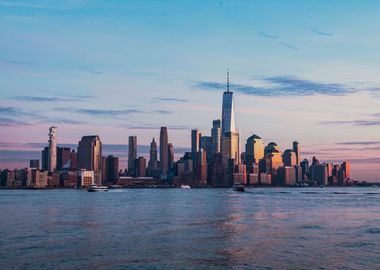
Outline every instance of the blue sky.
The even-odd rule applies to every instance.
[[[315,154],[323,161],[352,160],[353,177],[379,181],[380,117],[380,55],[378,51],[380,44],[380,1],[95,1],[0,1],[0,129],[1,151],[8,151],[14,145],[46,142],[48,125],[57,124],[59,143],[74,144],[85,134],[99,134],[104,144],[125,144],[129,135],[137,135],[140,144],[147,145],[153,136],[158,137],[160,125],[168,125],[170,139],[178,149],[190,146],[190,129],[198,127],[205,134],[209,134],[212,120],[220,118],[221,102],[227,68],[230,69],[232,89],[235,93],[236,114],[243,145],[247,137],[253,133],[260,135],[267,142],[276,141],[284,151],[294,139],[300,141],[305,158]],[[10,164],[0,159],[1,168]],[[25,151],[31,149],[25,145]]]

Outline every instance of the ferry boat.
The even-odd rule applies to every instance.
[[[190,189],[192,188],[188,185],[181,185],[181,187],[179,188],[184,189]]]
[[[108,191],[108,187],[104,186],[100,186],[95,185],[91,186],[88,190],[88,192],[106,192]]]
[[[233,191],[241,192],[245,192],[245,186],[240,184],[234,184],[233,187]]]

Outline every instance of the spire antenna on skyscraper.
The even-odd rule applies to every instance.
[[[227,91],[229,94],[229,69],[227,69]]]

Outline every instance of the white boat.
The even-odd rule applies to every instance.
[[[91,186],[88,190],[88,192],[106,192],[108,191],[108,187],[104,186],[100,186],[95,185]]]
[[[181,185],[181,189],[190,189],[192,188],[188,185]]]

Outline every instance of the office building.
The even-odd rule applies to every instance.
[[[78,169],[83,169],[91,171],[94,171],[95,184],[102,185],[102,144],[98,135],[93,135],[91,136],[84,136],[78,144],[78,149],[77,153],[78,157]]]
[[[158,161],[158,156],[157,145],[154,138],[153,138],[151,143],[150,146],[150,156],[148,164],[147,172],[147,176],[150,177],[157,177],[159,176],[158,173],[159,166]]]
[[[264,156],[264,144],[261,138],[254,134],[248,138],[246,143],[245,150],[245,163],[247,166],[247,171],[250,172],[253,165],[255,164],[259,164],[259,162]]]
[[[160,134],[160,160],[159,164],[160,166],[161,176],[162,178],[166,178],[167,177],[168,169],[168,135],[167,128],[165,127],[161,127]]]
[[[171,171],[174,165],[174,148],[172,143],[169,143],[168,146],[168,170]]]
[[[133,176],[138,177],[146,177],[146,159],[142,157],[137,158],[139,159],[135,159],[134,163],[135,172]]]
[[[197,129],[195,129],[191,131],[191,151],[193,159],[193,171],[196,172],[198,163],[197,160],[197,153],[199,152],[200,148],[200,144],[201,134],[199,130]],[[193,175],[196,176],[196,174]]]
[[[39,170],[40,168],[40,161],[38,160],[30,160],[29,168],[31,168]]]
[[[212,153],[218,153],[220,152],[221,138],[221,120],[219,119],[213,121],[213,126],[211,131],[212,143]]]
[[[296,166],[297,164],[297,157],[296,152],[290,149],[286,149],[283,155],[283,160],[284,166]]]
[[[293,144],[293,151],[295,152],[296,156],[296,165],[300,166],[301,159],[300,144],[296,141],[294,141]]]
[[[132,176],[135,170],[134,167],[134,161],[137,157],[137,137],[135,136],[129,136],[128,145],[128,171],[130,176]]]

